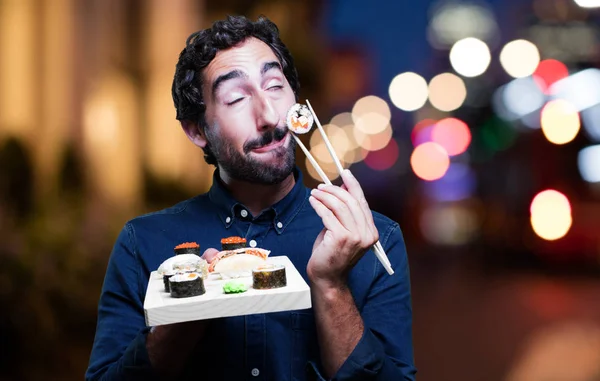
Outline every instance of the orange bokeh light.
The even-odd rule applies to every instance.
[[[450,165],[450,160],[447,151],[440,145],[434,142],[426,142],[416,147],[413,152],[410,159],[411,166],[415,174],[420,178],[427,181],[431,181],[439,179],[443,177],[447,171]]]
[[[449,156],[454,156],[464,153],[468,147],[471,141],[471,133],[466,123],[456,118],[445,118],[436,123],[432,132],[432,141],[444,147]]]

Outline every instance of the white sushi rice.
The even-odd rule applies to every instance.
[[[179,274],[175,275],[170,278],[170,282],[181,282],[192,281],[197,279],[201,276],[200,275],[196,273],[188,273],[184,274]]]
[[[166,273],[171,273],[179,271],[188,271],[196,269],[201,269],[203,265],[206,266],[206,261],[197,255],[193,254],[181,254],[169,258],[162,263],[157,270],[158,274],[162,276]]]

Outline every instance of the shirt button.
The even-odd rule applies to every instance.
[[[251,372],[252,376],[253,376],[257,377],[260,373],[260,371],[256,368],[254,368],[254,370],[253,368]]]
[[[231,222],[231,218],[229,217],[226,218],[226,223],[230,223]]]
[[[251,248],[252,247],[253,248],[257,246],[257,242],[254,240],[250,240],[249,244]]]
[[[248,216],[248,211],[244,209],[242,209],[240,213],[243,218],[244,216],[244,218]]]
[[[278,222],[277,225],[277,226],[280,230],[283,226],[282,222]]]

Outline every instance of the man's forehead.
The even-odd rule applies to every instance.
[[[204,70],[204,77],[206,82],[211,83],[217,79],[220,75],[230,72],[232,70],[240,70],[248,73],[253,70],[259,70],[264,63],[274,61],[280,62],[274,53],[268,45],[259,39],[253,38],[249,38],[239,44],[226,50],[219,51],[214,58]]]

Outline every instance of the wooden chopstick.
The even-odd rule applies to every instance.
[[[343,168],[340,161],[323,128],[310,103],[307,98],[306,102],[314,118],[314,120],[330,154],[335,164],[337,169],[340,176],[342,176]],[[373,250],[375,254],[382,264],[387,271],[390,276],[394,273],[391,264],[379,240],[373,245]]]
[[[307,157],[310,162],[318,173],[322,180],[322,181],[328,185],[332,185],[331,181],[328,178],[324,172],[314,158],[295,133],[290,130],[290,133]]]

